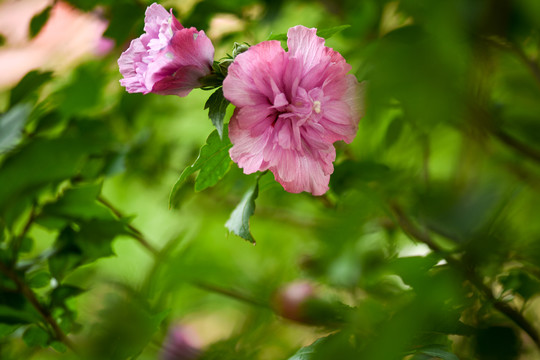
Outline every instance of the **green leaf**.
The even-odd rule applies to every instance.
[[[39,314],[26,299],[22,294],[9,291],[0,290],[0,323],[11,324],[24,324],[36,322],[41,319]]]
[[[54,341],[50,343],[50,347],[51,347],[55,350],[60,353],[64,353],[67,351],[67,347],[62,342],[56,341]]]
[[[428,355],[432,357],[436,357],[441,359],[444,360],[459,360],[459,358],[454,354],[446,350],[444,346],[438,345],[430,345],[419,350],[418,353]]]
[[[388,148],[392,146],[398,141],[403,130],[403,125],[404,121],[402,117],[398,116],[393,119],[388,126],[386,132],[384,141],[385,143],[386,148]]]
[[[0,323],[0,339],[5,336],[9,335],[15,331],[19,326],[20,325],[11,325]]]
[[[52,6],[48,6],[40,13],[36,15],[31,19],[30,26],[30,37],[35,37],[40,31],[49,19],[50,13],[52,9]]]
[[[23,339],[27,346],[32,347],[36,346],[45,347],[47,346],[50,339],[49,333],[40,327],[31,324],[23,334]]]
[[[254,244],[256,243],[250,231],[250,226],[249,221],[255,210],[255,199],[257,198],[259,185],[257,180],[256,184],[247,191],[240,202],[234,210],[225,225],[228,230],[238,236]]]
[[[327,39],[340,32],[350,27],[350,25],[340,25],[342,26],[338,26],[324,29],[317,29],[317,36]],[[267,40],[272,40],[287,41],[287,35],[286,33],[282,33],[280,34],[270,35]]]
[[[40,72],[35,70],[26,74],[15,87],[11,90],[10,95],[10,107],[12,107],[16,104],[27,98],[31,95],[42,86],[45,82],[49,81],[52,77],[52,72]]]
[[[228,151],[232,146],[227,134],[226,129],[223,138],[220,138],[217,129],[208,136],[206,143],[201,149],[200,153],[194,164],[186,168],[182,173],[172,189],[169,200],[169,205],[172,209],[177,203],[176,199],[185,180],[196,171],[200,170],[195,182],[195,191],[201,191],[216,184],[229,170],[231,162]]]
[[[31,106],[27,104],[19,104],[10,109],[7,113],[0,115],[0,154],[9,150],[22,138],[22,132],[31,110]]]
[[[47,271],[42,270],[29,275],[28,276],[27,284],[32,288],[39,288],[44,287],[50,284],[51,276]]]
[[[211,95],[205,104],[204,109],[209,109],[209,117],[216,128],[221,139],[223,138],[223,124],[226,113],[227,108],[230,103],[224,96],[222,88],[220,87]]]
[[[92,139],[71,138],[66,137],[58,139],[38,139],[28,144],[15,154],[6,159],[0,168],[0,211],[12,209],[23,200],[23,196],[31,196],[35,194],[45,186],[67,179],[77,174],[84,155],[91,151],[89,142]]]
[[[56,307],[65,307],[65,301],[70,298],[82,294],[85,290],[75,286],[69,285],[61,285],[54,289],[51,294],[51,306]]]
[[[499,277],[499,281],[503,286],[505,290],[511,290],[520,295],[526,301],[540,292],[540,281],[530,275],[524,271],[520,269],[511,269],[508,274],[503,276]]]
[[[340,25],[342,26],[331,27],[333,28],[319,29],[317,31],[317,35],[323,38],[327,39],[340,32],[350,27],[350,25]]]
[[[54,202],[44,206],[39,222],[44,219],[46,223],[49,217],[59,217],[74,220],[90,220],[94,219],[113,220],[115,219],[111,212],[105,207],[98,203],[97,199],[101,192],[101,184],[86,184],[66,189],[62,195]]]
[[[312,359],[317,349],[321,344],[325,343],[328,339],[327,337],[323,337],[318,339],[310,345],[302,348],[291,357],[287,360],[308,360]]]

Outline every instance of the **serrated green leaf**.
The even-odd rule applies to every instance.
[[[50,13],[52,9],[52,6],[48,6],[40,13],[36,15],[31,19],[30,26],[30,37],[35,37],[40,31],[49,19]]]
[[[185,180],[196,171],[200,170],[195,182],[195,191],[201,191],[216,184],[229,170],[231,162],[228,151],[232,145],[225,130],[223,138],[220,138],[217,129],[208,136],[206,143],[201,149],[200,153],[194,164],[186,168],[182,173],[172,189],[169,200],[169,207],[175,207],[177,203],[176,198]]]
[[[7,113],[0,115],[0,154],[10,150],[19,141],[22,136],[22,131],[25,125],[31,110],[31,106],[28,104],[19,104],[10,109]]]
[[[258,195],[258,178],[256,184],[249,189],[244,195],[242,199],[235,209],[234,209],[225,225],[228,230],[238,236],[254,244],[255,244],[255,240],[251,234],[249,221],[255,210],[255,200]]]
[[[327,39],[340,32],[350,27],[350,25],[340,25],[342,26],[338,26],[324,29],[317,29],[317,36]],[[272,40],[287,41],[287,35],[286,33],[283,33],[279,34],[271,34],[268,38],[267,40]]]
[[[49,333],[40,327],[34,325],[30,325],[26,330],[23,335],[23,340],[27,346],[32,347],[36,346],[45,347],[47,346],[50,339]]]
[[[227,108],[230,103],[224,96],[222,88],[220,87],[211,95],[205,104],[204,109],[209,109],[209,117],[216,128],[221,139],[223,138],[223,124],[226,113]]]
[[[19,82],[10,92],[10,107],[11,107],[25,99],[26,99],[42,86],[45,82],[49,81],[52,77],[52,72],[40,72],[35,70],[26,74]]]
[[[50,284],[51,276],[47,271],[42,270],[28,275],[28,277],[27,284],[32,288],[39,288],[44,287]]]

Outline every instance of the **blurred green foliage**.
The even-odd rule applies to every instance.
[[[326,43],[343,54],[359,80],[365,82],[365,111],[356,140],[350,145],[340,143],[330,190],[324,197],[286,193],[269,173],[246,176],[226,155],[215,162],[214,153],[230,147],[225,130],[221,141],[204,107],[211,93],[195,89],[186,100],[171,96],[128,94],[120,86],[116,59],[142,30],[146,1],[68,1],[83,11],[97,11],[110,22],[105,35],[115,40],[117,46],[105,57],[87,60],[69,71],[31,72],[0,96],[0,358],[5,359],[156,359],[169,327],[181,322],[195,328],[202,340],[200,359],[278,359],[301,360],[336,359],[532,359],[540,357],[539,323],[540,259],[540,7],[535,0],[497,1],[344,0],[294,1],[239,0],[165,1],[184,25],[211,31],[213,20],[229,13],[241,27],[213,39],[217,60],[232,51],[233,41],[255,44],[298,24],[325,29],[342,26]],[[275,293],[285,284],[300,280],[312,282],[317,294],[303,305],[309,317],[302,323],[285,319],[275,308]],[[38,33],[49,15],[49,7],[31,20],[31,35]],[[233,107],[214,99],[219,106],[213,122],[227,121]],[[258,241],[256,247],[236,236]]]

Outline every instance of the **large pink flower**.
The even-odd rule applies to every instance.
[[[118,61],[120,71],[125,78],[119,81],[130,93],[139,92],[146,94],[150,92],[165,95],[172,95],[185,96],[194,88],[201,86],[200,79],[211,72],[214,54],[214,48],[210,40],[203,31],[198,31],[194,28],[184,28],[172,14],[172,8],[170,14],[159,4],[154,3],[146,9],[144,34],[131,42],[130,46],[120,57]]]
[[[352,74],[348,74],[351,68],[340,54],[324,45],[324,39],[316,36],[316,30],[297,25],[288,31],[288,52],[284,51],[279,41],[266,41],[251,47],[236,58],[229,68],[223,87],[224,96],[237,107],[229,124],[229,136],[234,146],[230,149],[230,156],[246,174],[269,169],[286,191],[295,193],[306,191],[316,195],[323,195],[328,189],[329,180],[336,154],[333,143],[340,140],[350,143],[356,135],[359,117],[357,103],[358,82]]]

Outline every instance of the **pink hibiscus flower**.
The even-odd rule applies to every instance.
[[[288,31],[288,52],[284,51],[279,41],[266,41],[251,47],[245,52],[237,56],[229,68],[223,87],[224,95],[236,108],[229,124],[229,136],[234,146],[230,149],[230,156],[246,174],[269,169],[286,191],[294,193],[305,191],[322,196],[328,189],[329,180],[336,154],[333,143],[340,140],[350,143],[356,135],[359,116],[357,101],[358,83],[354,75],[348,73],[351,67],[339,53],[324,45],[324,39],[316,36],[316,30],[297,25]]]
[[[123,52],[118,61],[120,71],[125,78],[119,81],[129,93],[139,92],[146,94],[150,92],[163,95],[177,95],[182,97],[188,95],[191,90],[201,86],[200,79],[211,72],[214,54],[214,48],[210,40],[203,31],[198,31],[194,28],[184,28],[172,14],[172,8],[170,14],[159,4],[154,3],[146,9],[144,32],[139,38],[133,40],[127,50]]]

